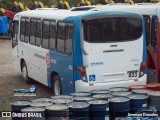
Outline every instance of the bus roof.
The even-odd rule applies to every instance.
[[[69,10],[64,10],[54,9],[50,10],[52,9],[42,9],[40,10],[33,10],[20,12],[15,15],[18,16],[26,16],[36,18],[40,18],[38,17],[43,18],[55,18],[59,20],[63,20],[65,18],[70,17],[74,17],[87,14],[88,13],[93,13],[90,11],[80,11],[76,12],[78,11],[74,12]]]
[[[48,19],[46,18],[51,19],[56,18],[58,20],[62,20],[68,17],[84,16],[89,15],[87,14],[94,15],[95,13],[96,12],[97,14],[100,13],[98,14],[103,13],[105,12],[103,11],[101,11],[97,12],[99,11],[92,12],[94,11],[91,12],[90,10],[86,11],[74,11],[66,10],[52,9],[54,10],[48,9],[50,10],[46,9],[44,10],[40,9],[42,10],[35,10],[25,11],[17,13],[15,17],[18,16],[32,17],[35,18],[44,18]],[[122,12],[117,11],[117,12],[114,10],[113,10],[109,12],[115,13],[119,13],[123,14],[124,13],[124,14],[128,12]]]
[[[130,11],[140,14],[147,14],[145,15],[152,14],[152,15],[156,14],[157,9],[160,8],[160,6],[156,4],[152,5],[106,5],[98,6],[95,8],[89,10],[92,11],[114,11],[112,10],[116,11],[118,10],[130,12]]]

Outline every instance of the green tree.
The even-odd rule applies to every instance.
[[[17,2],[21,2],[25,5],[24,6],[32,7],[34,5],[34,1],[36,1],[36,0],[0,0],[0,7],[4,7],[2,8],[6,9],[6,7],[11,6],[13,6],[15,1]],[[37,0],[38,1],[40,1],[49,7],[52,5],[58,6],[58,4],[60,0]],[[67,0],[68,3],[69,1],[69,5],[72,6],[76,6],[80,4],[81,2],[81,0]],[[88,0],[93,4],[91,5],[101,4],[105,4],[105,0]],[[150,2],[150,0],[134,0],[135,3],[148,2]],[[125,1],[123,0],[113,0],[117,3],[122,3]]]

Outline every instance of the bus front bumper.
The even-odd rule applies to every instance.
[[[93,90],[103,90],[108,89],[114,87],[127,87],[133,85],[145,85],[146,83],[147,76],[146,74],[142,77],[141,77],[136,80],[120,81],[116,82],[112,82],[96,83],[90,83],[84,82],[81,80],[79,80],[75,81],[75,88],[76,92],[89,92]]]

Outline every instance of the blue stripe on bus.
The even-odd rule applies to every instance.
[[[147,57],[146,48],[147,50],[146,45],[146,35],[145,30],[144,19],[142,19],[142,23],[143,27],[142,25],[143,29],[142,27],[143,33],[143,56],[142,60],[145,61],[147,61]]]
[[[143,16],[142,15],[143,20],[142,18],[142,23],[143,27],[142,25],[143,29],[142,27],[143,33],[143,56],[142,61],[147,61],[147,54],[146,41],[146,37],[145,28],[145,24]],[[147,69],[145,67],[144,74],[147,74]]]

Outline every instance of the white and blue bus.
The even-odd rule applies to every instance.
[[[27,11],[16,14],[13,20],[13,31],[12,38],[13,58],[14,68],[20,72],[21,72],[26,82],[30,82],[30,78],[31,78],[53,89],[53,91],[56,95],[61,94],[68,94],[72,92],[87,91],[102,89],[107,89],[113,87],[126,87],[132,85],[142,85],[146,84],[146,75],[143,68],[146,60],[146,56],[144,24],[142,16],[138,14],[133,14],[122,12],[96,12],[84,11],[54,10],[30,10],[32,11]]]

